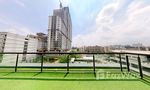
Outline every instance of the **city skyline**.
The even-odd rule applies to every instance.
[[[73,46],[81,46],[88,45],[86,46],[95,45],[103,45],[122,44],[139,43],[143,43],[143,45],[150,45],[150,42],[146,41],[149,39],[149,35],[150,31],[148,26],[150,25],[150,19],[149,15],[150,11],[150,1],[146,0],[91,0],[62,0],[63,5],[65,6],[69,6],[71,14],[73,25]],[[55,9],[59,8],[59,0],[45,0],[44,2],[41,0],[36,1],[24,0],[13,0],[8,2],[7,0],[0,0],[0,6],[1,10],[0,15],[0,31],[9,31],[17,33],[30,34],[34,34],[38,32],[43,32],[47,34],[48,18],[49,15],[52,15],[53,11],[53,9]]]

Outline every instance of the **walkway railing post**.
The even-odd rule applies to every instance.
[[[70,55],[68,55],[67,58],[67,73],[69,73],[69,59]]]
[[[141,78],[142,80],[143,76],[142,69],[140,56],[138,54],[138,58],[139,70]]]
[[[126,59],[127,67],[128,73],[130,71],[129,62],[128,55],[126,55]]]
[[[41,73],[43,70],[43,54],[40,55],[42,55],[41,64]]]
[[[123,71],[122,66],[121,54],[119,54],[120,64],[121,73]]]
[[[95,69],[95,57],[93,53],[93,70],[94,76],[96,74]]]
[[[18,53],[17,55],[15,68],[15,72],[17,72],[18,63],[19,55]]]

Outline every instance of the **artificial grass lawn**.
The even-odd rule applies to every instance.
[[[45,72],[43,71],[42,73],[38,72],[20,72],[18,69],[18,72],[0,72],[0,90],[150,90],[150,85],[149,83],[145,83],[136,76],[126,73],[121,73],[120,70],[114,69],[104,69],[100,71],[104,72],[112,72],[111,74],[107,73],[101,74],[99,79],[97,80],[94,75],[94,74],[90,72],[91,73],[84,72],[84,68],[82,72],[81,68],[78,72],[78,69],[70,69],[70,73],[66,73],[66,68],[65,70],[61,69],[65,72],[55,72],[58,70],[56,69],[57,70],[53,70],[50,72]],[[92,69],[91,70],[92,72]]]
[[[5,80],[0,80],[0,89],[3,90],[150,90],[150,86],[147,85],[140,81],[73,81],[75,80],[71,81],[69,80],[64,81],[50,80],[11,80],[3,79]]]
[[[28,72],[22,71],[24,72],[19,72],[19,71],[15,73],[16,72],[0,72],[0,78],[38,78],[53,79],[95,79],[95,77],[92,70],[81,70],[83,71],[76,69],[72,69],[74,70],[70,70],[69,73],[66,73],[66,71],[62,71],[60,72],[56,71],[46,72],[48,71],[44,72],[44,70],[42,73],[38,72]],[[99,70],[102,71],[98,74],[95,75],[99,77],[99,79],[136,79],[136,77],[135,77],[130,74],[126,73],[121,73],[120,71],[113,69],[115,70],[111,69],[106,69],[108,70]],[[114,73],[111,73],[112,72]]]

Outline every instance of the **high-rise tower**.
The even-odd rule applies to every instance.
[[[71,49],[72,37],[72,23],[70,14],[69,9],[68,7],[62,7],[62,5],[60,2],[60,9],[55,9],[53,12],[53,16],[49,16],[48,34],[48,51],[60,50],[64,51],[62,50],[69,50]]]

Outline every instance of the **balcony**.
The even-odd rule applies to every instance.
[[[11,81],[13,86],[16,83],[18,83],[17,88],[20,86],[26,86],[25,82],[27,85],[33,83],[33,85],[38,85],[38,87],[42,87],[42,85],[47,85],[51,84],[52,85],[46,87],[48,88],[48,87],[56,89],[65,88],[69,89],[77,88],[77,87],[80,82],[81,87],[79,88],[82,90],[95,90],[98,88],[105,88],[104,90],[112,89],[113,88],[116,90],[120,90],[122,86],[125,90],[133,88],[134,90],[138,90],[142,89],[147,90],[149,89],[150,79],[150,62],[144,58],[142,58],[146,56],[149,54],[127,53],[76,53],[62,52],[40,53],[30,52],[26,53],[14,52],[4,52],[6,53],[1,53],[0,74],[0,82],[4,84],[10,81]],[[22,56],[26,54],[26,60],[22,60]],[[32,90],[37,90],[36,87],[31,86]],[[6,87],[5,86],[1,88],[9,88],[11,87]],[[134,59],[130,57],[134,55]],[[24,87],[25,89],[29,89],[28,87]],[[37,89],[41,90],[44,88],[39,88]],[[59,87],[54,87],[57,86]]]

